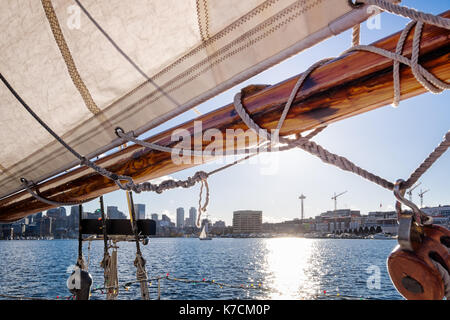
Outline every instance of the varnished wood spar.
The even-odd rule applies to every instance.
[[[281,135],[297,133],[347,118],[391,103],[393,96],[392,61],[376,54],[365,52],[354,52],[339,58],[315,70],[306,81],[297,96],[281,131]],[[172,162],[170,154],[141,148],[134,145],[100,160],[96,163],[118,174],[129,175],[137,182],[141,182],[176,172],[197,165],[176,165]],[[42,195],[56,201],[70,201],[87,199],[117,190],[115,183],[84,167],[44,182],[39,189]],[[280,83],[245,97],[244,104],[250,114],[261,127],[269,129],[275,128],[283,107],[299,75]],[[448,30],[426,25],[423,31],[420,63],[439,78],[446,81],[450,81],[450,34]],[[0,201],[0,222],[13,221],[39,211],[47,210],[52,207],[31,197],[26,192],[21,192]],[[232,103],[195,119],[202,122],[203,131],[214,127],[224,133],[226,129],[248,129],[236,113]],[[404,99],[421,94],[426,91],[415,79],[408,67],[401,66],[401,97]],[[171,140],[171,132],[176,129],[187,129],[192,135],[194,128],[194,121],[190,121],[151,137],[146,140],[167,146],[175,145]],[[374,43],[374,45],[394,52],[400,32]],[[411,52],[412,32],[405,45],[404,54],[409,56]],[[442,15],[449,18],[450,12],[446,12]],[[123,128],[128,131],[134,128]]]

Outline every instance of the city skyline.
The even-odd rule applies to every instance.
[[[208,224],[210,230],[215,236],[240,237],[247,235],[270,237],[276,235],[296,235],[318,237],[326,236],[330,233],[337,235],[353,234],[354,238],[382,232],[392,236],[398,234],[397,211],[372,211],[365,215],[358,210],[344,209],[337,209],[326,211],[313,218],[288,220],[275,223],[263,222],[263,212],[258,210],[242,210],[234,211],[232,225],[228,225],[220,219],[213,223],[206,218],[202,219],[200,228],[191,223],[183,223],[184,213],[183,208],[177,208],[177,221],[173,223],[167,215],[162,214],[160,220],[157,213],[151,214],[151,218],[155,221],[155,237],[195,237],[204,225]],[[46,237],[63,239],[72,238],[78,238],[79,206],[72,206],[69,215],[63,207],[51,209],[44,215],[40,212],[11,224],[1,224],[0,229],[0,239],[31,239]],[[433,223],[444,226],[448,226],[450,222],[450,205],[422,209],[425,213],[433,217]],[[126,219],[126,215],[114,206],[108,206],[106,216],[110,219]],[[94,212],[82,211],[83,219],[92,219],[96,220],[101,218],[101,213],[99,209]],[[135,204],[135,208],[142,212],[135,217],[139,220],[145,217],[145,204]],[[187,217],[185,221],[190,221]]]
[[[303,193],[307,197],[304,202],[305,219],[335,208],[331,196],[348,189],[346,194],[338,199],[338,208],[356,209],[367,212],[378,209],[393,210],[395,202],[393,193],[357,176],[323,163],[318,159],[300,150],[290,150],[278,154],[277,172],[270,175],[261,174],[264,164],[253,164],[248,161],[228,169],[209,178],[210,200],[207,212],[211,220],[223,220],[231,224],[233,211],[247,209],[264,210],[266,221],[282,221],[299,217],[301,213],[299,195]],[[397,108],[387,106],[332,124],[312,140],[333,152],[346,157],[363,168],[392,181],[402,178],[406,179],[438,144],[450,127],[450,112],[448,105],[450,93],[447,91],[439,95],[425,94],[402,101]],[[313,63],[325,57],[337,56],[350,46],[351,31],[347,31],[313,47],[210,100],[198,106],[197,110],[203,114],[232,102],[235,93],[249,84],[260,83],[274,84],[305,70]],[[136,203],[145,203],[150,211],[168,215],[175,220],[176,208],[182,204],[185,209],[192,206],[197,207],[200,185],[191,188],[171,190],[161,194],[143,193],[134,195]],[[424,197],[424,207],[450,204],[449,188],[450,178],[450,155],[447,151],[420,180],[424,189],[431,189]],[[397,16],[382,13],[380,17],[380,29],[368,29],[364,22],[361,26],[361,40],[363,44],[368,44],[403,28],[408,20]],[[194,118],[197,114],[189,111],[153,129],[141,137],[144,138]],[[185,179],[199,170],[209,171],[221,166],[213,163],[199,166],[156,179],[158,183],[168,178]],[[444,2],[433,2],[409,1],[407,5],[435,14],[448,10]],[[105,195],[105,204],[118,206],[122,212],[127,212],[125,195],[121,190]],[[99,205],[95,200],[85,205],[87,211]],[[416,189],[413,201],[420,204]],[[262,161],[268,155],[260,155],[254,158]]]

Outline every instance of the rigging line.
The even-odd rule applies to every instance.
[[[255,153],[246,156],[237,160],[231,163],[218,168],[209,172],[208,171],[208,176],[210,176],[237,164],[257,155],[259,155],[259,153]],[[312,139],[315,136],[326,128],[326,126],[322,126],[324,127],[319,127],[315,129],[310,133],[306,136],[304,138],[308,140]],[[288,145],[280,147],[280,151],[290,150],[291,149],[295,148],[295,146],[291,146]],[[299,136],[296,138],[298,139],[301,137]]]
[[[82,204],[78,205],[78,256],[76,264],[80,269],[84,269],[83,253],[82,252],[83,248],[82,223],[82,219],[83,209]]]
[[[196,156],[201,157],[205,156],[204,151],[200,150],[180,148],[168,147],[145,141],[146,140],[137,139],[132,131],[125,133],[122,128],[118,127],[115,132],[118,137],[141,146],[147,148],[163,152],[170,153],[182,154],[186,156]],[[262,152],[270,152],[270,150],[265,149],[261,149],[261,147],[255,147],[249,148],[238,149],[234,151],[233,155],[246,154],[250,153],[255,154]]]
[[[49,133],[70,152],[77,158],[80,160],[80,164],[85,165],[89,167],[98,173],[114,181],[120,188],[120,180],[132,181],[132,178],[127,176],[122,175],[118,175],[109,171],[106,169],[98,166],[94,163],[85,157],[81,155],[72,148],[60,137],[34,112],[15,90],[3,76],[0,72],[0,79],[14,96],[32,117]]]
[[[182,106],[178,102],[153,81],[154,80],[149,77],[120,47],[99,24],[92,16],[88,11],[81,3],[79,0],[74,0],[81,9],[95,26],[106,38],[112,45],[137,71],[149,82],[159,91],[174,104],[179,107]]]
[[[426,89],[434,93],[438,93],[446,89],[450,89],[450,85],[442,81],[429,72],[418,63],[418,57],[420,49],[421,28],[423,23],[419,21],[414,34],[413,42],[412,57],[409,59],[399,54],[373,46],[361,45],[355,46],[343,52],[340,56],[350,52],[359,50],[372,52],[386,57],[394,61],[398,61],[411,67],[416,78]],[[279,141],[287,144],[291,146],[296,146],[318,157],[326,163],[332,164],[343,170],[352,172],[389,190],[393,190],[394,184],[382,178],[359,167],[349,160],[344,157],[339,156],[330,152],[319,145],[302,137],[295,140],[290,140],[279,136]],[[239,92],[235,95],[234,104],[237,112],[248,127],[258,134],[262,130],[258,124],[253,120],[242,105],[241,93]],[[444,141],[424,162],[419,168],[411,180],[417,179],[448,149],[448,143]],[[305,78],[299,79],[291,94],[290,98],[284,109],[277,128],[278,130],[284,121],[295,96],[296,92],[303,82]],[[326,58],[325,61],[319,61],[308,69],[309,73],[322,63],[327,63]],[[407,32],[401,35],[399,40],[403,42]],[[394,82],[399,80],[399,76],[394,75]],[[403,43],[397,46],[397,52],[403,45]],[[408,31],[412,26],[407,26]],[[400,97],[394,98],[394,102]],[[268,134],[270,140],[272,140],[270,134]]]
[[[402,185],[402,189],[407,189],[413,186],[420,178],[435,162],[441,155],[445,153],[450,146],[450,131],[448,131],[445,136],[442,142],[435,149],[422,163],[411,175]]]
[[[212,285],[222,288],[239,289],[246,290],[263,291],[275,293],[282,293],[278,290],[273,288],[263,286],[260,282],[254,283],[256,284],[251,283],[250,285],[246,284],[233,284],[215,281],[213,280],[200,280],[184,278],[179,278],[167,276],[158,276],[156,277],[150,278],[146,281],[151,285],[153,281],[166,280],[174,282],[179,282],[187,284],[191,284]],[[125,289],[127,292],[129,287],[138,283],[135,279],[134,281],[129,281],[122,284],[118,287]],[[362,296],[358,296],[342,295],[339,293],[335,296],[344,299],[362,299]],[[112,289],[114,287],[98,287],[91,290],[95,292],[101,291],[103,293],[104,290]],[[314,297],[315,299],[323,296],[328,297],[335,295],[330,293],[331,294],[324,293],[323,295],[317,293]],[[364,299],[378,300],[376,298],[364,297]]]
[[[134,263],[136,270],[136,277],[139,282],[140,280],[141,291],[141,295],[144,300],[149,300],[149,293],[147,284],[147,280],[148,276],[145,268],[146,260],[143,258],[142,253],[140,248],[139,237],[135,212],[133,199],[131,191],[126,191],[126,194],[132,230],[135,238],[136,250],[136,257]]]
[[[394,84],[393,82],[394,92],[394,98],[392,104],[393,107],[397,107],[399,105],[401,93],[400,72],[400,61],[393,61],[393,76]],[[416,21],[410,21],[402,31],[396,46],[396,54],[402,55],[403,49],[408,35],[411,29],[416,25]]]
[[[356,24],[352,29],[352,46],[355,46],[360,44],[360,24]]]
[[[22,186],[35,198],[40,201],[57,207],[64,206],[70,206],[77,205],[89,202],[96,198],[90,198],[85,200],[75,201],[54,201],[44,197],[39,194],[39,192],[35,192],[31,189],[38,186],[35,183],[31,181],[27,181],[25,178],[21,178]]]

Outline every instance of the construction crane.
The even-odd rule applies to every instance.
[[[345,191],[339,194],[334,193],[334,196],[330,199],[334,200],[334,211],[338,210],[337,209],[337,198],[342,195],[346,193],[348,191]]]
[[[299,199],[301,200],[301,218],[302,222],[304,218],[304,203],[303,205],[304,200],[306,197],[306,195],[305,197],[302,193],[300,197],[299,195]]]
[[[414,186],[406,192],[409,196],[410,201],[412,201],[412,191],[420,185],[421,185],[421,182],[420,182]]]
[[[426,192],[430,191],[430,189],[428,189],[424,191],[422,191],[422,188],[420,192],[418,195],[419,196],[421,201],[420,200],[421,204],[421,209],[423,206],[423,197]]]

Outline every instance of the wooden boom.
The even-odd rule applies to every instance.
[[[308,77],[299,91],[279,135],[286,135],[298,133],[353,116],[390,104],[393,98],[392,60],[375,54],[362,51],[346,54],[318,68]],[[199,163],[175,165],[171,159],[171,154],[147,149],[134,145],[98,160],[96,163],[118,174],[131,176],[135,182],[143,182],[194,166]],[[41,195],[55,201],[64,202],[90,199],[118,189],[114,182],[85,167],[81,167],[51,179],[39,185]],[[244,105],[251,116],[262,128],[274,129],[289,95],[300,74],[282,82],[246,96],[243,100]],[[450,81],[450,31],[427,24],[423,30],[420,53],[420,64],[443,81]],[[177,142],[171,141],[171,132],[176,129],[187,129],[192,135],[194,131],[194,121],[201,121],[203,131],[213,128],[225,133],[226,129],[248,129],[234,110],[234,105],[230,104],[195,119],[146,139],[146,141],[172,147]],[[15,221],[33,213],[46,210],[52,207],[33,198],[25,190],[0,200],[0,222]],[[426,92],[413,75],[409,67],[401,65],[401,99],[406,99]],[[394,52],[400,32],[373,43],[375,46]],[[402,54],[410,58],[413,31],[409,35]],[[450,18],[450,10],[440,15]]]

